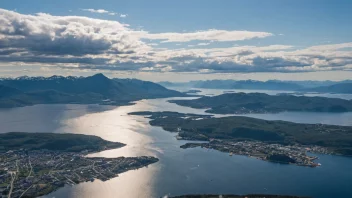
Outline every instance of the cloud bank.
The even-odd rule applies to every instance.
[[[201,31],[189,33],[156,33],[152,34],[147,32],[140,32],[139,36],[142,38],[153,40],[162,40],[162,42],[187,42],[195,40],[208,41],[232,41],[247,40],[255,38],[263,38],[273,36],[273,33],[263,32],[238,31],[217,30],[215,29],[211,29],[206,31]]]
[[[289,45],[276,45],[260,46],[248,45],[229,47],[217,47],[219,43],[231,42],[255,39],[263,39],[276,36],[272,33],[257,31],[218,30],[214,29],[192,32],[180,32],[153,33],[146,31],[134,30],[127,25],[116,21],[103,20],[86,17],[74,16],[53,16],[49,14],[41,13],[33,15],[26,15],[11,11],[0,9],[0,66],[23,65],[36,65],[44,67],[75,69],[93,69],[117,71],[173,72],[221,73],[278,72],[294,72],[352,70],[352,43],[347,43],[313,46],[302,48]],[[84,9],[89,12],[111,14],[106,10]],[[172,45],[182,48],[162,48],[158,46],[169,43],[176,43]],[[181,43],[189,47],[183,49]]]

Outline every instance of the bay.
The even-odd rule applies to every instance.
[[[73,133],[96,135],[108,140],[126,143],[126,147],[89,155],[102,157],[135,156],[148,155],[158,157],[160,161],[145,168],[124,173],[115,178],[105,182],[97,180],[63,188],[43,197],[132,197],[161,197],[169,195],[217,193],[222,194],[239,194],[256,193],[279,194],[302,195],[320,198],[341,197],[352,197],[352,170],[352,158],[327,155],[319,155],[319,161],[323,165],[317,168],[301,167],[290,165],[284,165],[266,162],[244,156],[231,156],[217,151],[198,148],[192,149],[182,149],[178,147],[186,142],[179,141],[174,137],[176,134],[165,131],[158,127],[150,126],[146,117],[126,115],[130,112],[141,111],[175,111],[183,113],[193,113],[204,114],[205,109],[194,109],[180,106],[166,102],[170,99],[139,100],[135,105],[118,107],[93,105],[38,105],[26,107],[0,110],[0,133],[14,131],[35,132]],[[269,114],[245,115],[252,117],[273,120],[283,120],[308,123],[321,123],[352,126],[352,113],[307,113],[285,112],[278,114]]]

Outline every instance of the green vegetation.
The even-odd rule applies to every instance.
[[[229,93],[211,97],[206,96],[198,99],[190,100],[170,100],[169,102],[175,103],[179,105],[195,108],[210,108],[205,112],[221,114],[236,114],[259,113],[276,113],[286,111],[296,111],[319,112],[348,112],[352,111],[352,101],[334,98],[313,97],[286,95],[276,95],[274,96],[262,93]]]
[[[281,163],[288,163],[286,164],[292,163],[296,163],[296,161],[290,157],[286,155],[282,154],[271,154],[273,155],[269,155],[267,158],[268,161],[276,162]]]
[[[5,152],[9,150],[16,150],[20,149],[33,150],[39,150],[44,149],[52,151],[73,152],[80,152],[86,150],[90,152],[100,151],[103,150],[123,147],[125,144],[103,140],[102,138],[96,136],[76,134],[69,134],[47,133],[36,133],[14,132],[9,133],[0,134],[0,152]]]
[[[151,120],[150,124],[154,126],[159,126],[168,131],[177,132],[179,137],[186,140],[200,140],[207,141],[214,139],[240,141],[250,140],[251,141],[257,141],[287,145],[291,144],[314,145],[327,148],[335,153],[345,155],[352,155],[352,127],[346,126],[340,126],[316,124],[301,124],[283,121],[270,121],[246,117],[237,116],[217,118],[213,118],[209,116],[205,116],[189,114],[183,114],[171,112],[141,112],[133,114],[146,115],[150,115]]]

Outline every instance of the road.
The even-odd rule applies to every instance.
[[[96,170],[94,164],[95,166],[95,161],[94,160],[92,166],[92,170],[93,170],[98,174],[99,174],[103,177],[107,177],[105,176],[98,171]]]
[[[28,158],[30,167],[31,168],[29,173],[26,179],[28,179],[30,177],[33,170],[33,168],[31,164],[30,157]]]
[[[20,198],[31,188],[32,188],[33,185],[32,185],[24,191],[20,196],[19,198]]]
[[[17,169],[15,173],[11,172],[11,179],[12,177],[10,189],[8,196],[8,198],[11,198],[11,196],[14,186],[14,181],[16,180],[17,174],[19,171],[18,162],[16,159],[16,167]]]

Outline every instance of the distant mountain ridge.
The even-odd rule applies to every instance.
[[[196,88],[219,89],[239,89],[262,90],[283,90],[288,91],[311,92],[337,93],[352,93],[352,87],[347,85],[352,85],[352,80],[336,81],[290,81],[270,80],[266,81],[246,80],[208,80],[204,81],[200,80],[201,81],[177,82],[167,82],[169,81],[160,82],[158,83],[166,87],[185,87]]]
[[[323,86],[328,86],[337,84],[348,83],[352,83],[352,80],[335,81],[328,80],[324,81],[317,81],[311,80],[308,80],[304,81],[283,81],[285,82],[294,83],[299,85],[305,88],[313,88]]]
[[[315,92],[326,93],[326,92],[331,93],[338,93],[351,94],[352,92],[352,83],[339,83],[341,84],[337,84],[328,86],[322,86],[314,88],[307,89],[307,91]]]
[[[298,90],[303,88],[303,86],[298,85],[294,83],[288,82],[270,80],[272,81],[267,81],[243,80],[238,81],[234,80],[207,80],[205,81],[193,81],[182,83],[163,82],[159,82],[159,85],[160,84],[167,87],[183,87],[181,86],[188,87],[200,88],[217,89],[256,89],[277,90]]]
[[[169,102],[184,106],[195,108],[206,108],[208,113],[227,114],[238,114],[261,113],[277,113],[286,111],[305,112],[352,112],[352,100],[347,100],[335,98],[315,97],[285,95],[270,95],[262,93],[227,93],[221,95],[210,97],[205,96],[197,99],[189,100],[170,100]]]
[[[78,103],[89,104],[93,103],[119,105],[142,99],[169,97],[185,96],[185,94],[172,90],[167,89],[159,84],[135,79],[110,79],[102,74],[98,74],[88,77],[65,77],[61,76],[43,77],[31,77],[7,78],[0,79],[0,107],[12,107],[46,103],[52,104],[57,103]]]

